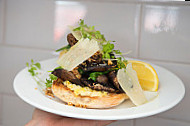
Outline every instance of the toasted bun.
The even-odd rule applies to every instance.
[[[124,100],[129,98],[128,97],[126,94],[122,93],[123,94],[109,93],[108,95],[100,97],[100,96],[93,97],[87,96],[76,96],[73,91],[68,88],[61,83],[56,81],[55,80],[52,86],[52,91],[54,95],[63,101],[71,105],[73,105],[88,108],[109,108],[118,105],[124,101]]]

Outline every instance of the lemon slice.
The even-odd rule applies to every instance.
[[[128,59],[128,63],[132,63],[132,67],[137,73],[138,79],[141,86],[143,90],[150,91],[157,91],[158,89],[159,81],[158,76],[154,68],[149,64],[141,61],[129,60]]]

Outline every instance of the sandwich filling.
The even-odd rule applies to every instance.
[[[86,87],[81,87],[80,85],[72,84],[72,83],[68,81],[64,81],[63,84],[68,88],[73,91],[76,96],[85,96],[94,97],[98,97],[107,96],[108,94],[108,92],[102,91],[98,91],[90,89],[92,88]]]

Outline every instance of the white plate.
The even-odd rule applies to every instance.
[[[149,102],[145,104],[141,105],[137,107],[133,107],[133,104],[128,100],[121,104],[116,107],[108,109],[89,109],[79,108],[71,106],[66,105],[62,102],[58,101],[55,99],[51,99],[44,95],[40,90],[34,88],[38,87],[38,86],[28,72],[26,68],[19,72],[15,78],[14,83],[14,87],[15,91],[21,99],[22,99],[26,102],[36,107],[45,111],[64,116],[86,119],[101,120],[115,120],[132,119],[137,118],[144,117],[160,113],[169,109],[170,109],[180,102],[184,96],[185,92],[185,90],[184,86],[182,82],[177,76],[165,69],[161,67],[152,64],[152,65],[156,70],[158,74],[159,78],[159,85],[158,96]],[[42,66],[42,70],[44,71],[48,71],[53,69],[58,66],[56,64],[56,59],[52,59],[40,62]],[[46,74],[41,77],[47,77],[47,74]]]

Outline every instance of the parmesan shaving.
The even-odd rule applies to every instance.
[[[73,31],[74,27],[72,26],[68,26],[71,32],[76,39],[79,40],[82,38],[81,32],[79,31]]]
[[[124,91],[129,97],[134,104],[138,106],[139,105],[143,104],[147,102],[147,100],[139,83],[137,75],[135,70],[133,70],[132,65],[133,64],[129,63],[126,68],[127,69],[120,69],[117,74],[117,78],[119,83],[121,87]]]
[[[57,62],[60,66],[69,71],[73,70],[76,67],[84,61],[91,57],[93,54],[100,50],[100,48],[98,44],[98,42],[93,39],[91,40],[87,39],[83,39],[83,38],[79,40],[75,45],[71,47],[69,51],[61,56],[58,60]]]

